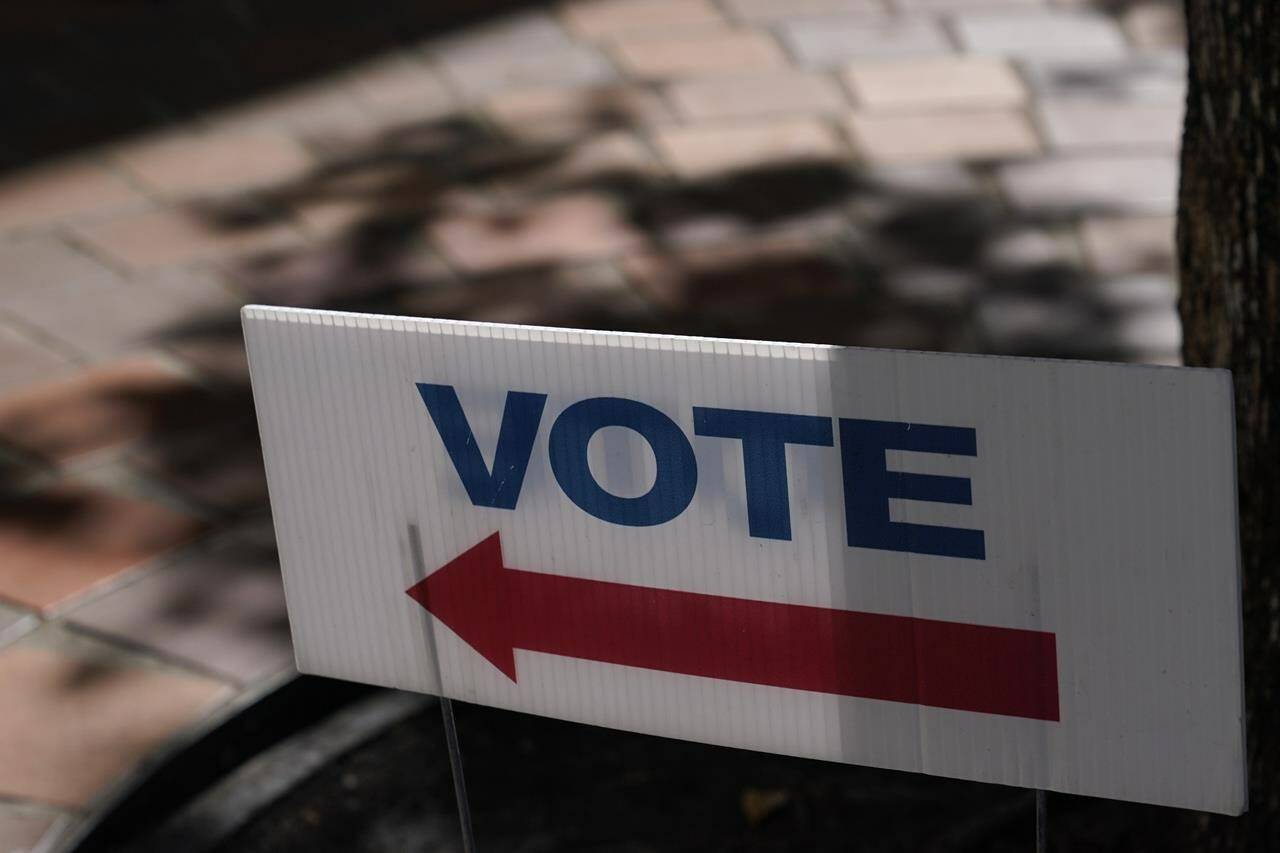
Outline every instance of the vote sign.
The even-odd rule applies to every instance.
[[[244,324],[295,646],[301,671],[420,691],[597,725],[786,754],[1230,813],[1244,809],[1242,672],[1231,388],[1226,372],[592,332],[248,307]]]

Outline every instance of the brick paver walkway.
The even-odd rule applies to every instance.
[[[1176,362],[1179,343],[1171,244],[1184,65],[1177,9],[1159,0],[1107,4],[1104,13],[1079,0],[609,0],[522,11],[190,122],[10,174],[0,181],[0,461],[5,483],[0,540],[0,852],[59,837],[95,811],[151,754],[244,691],[289,670],[290,653],[235,309],[248,301],[568,325],[869,345]]]

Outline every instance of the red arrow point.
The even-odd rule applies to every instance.
[[[514,640],[508,572],[503,563],[499,534],[495,532],[408,589],[407,594],[448,627],[464,641],[513,681],[517,681],[514,657]]]

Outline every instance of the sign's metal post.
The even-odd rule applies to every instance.
[[[1047,853],[1047,798],[1046,791],[1038,788],[1035,792],[1035,815],[1036,853]]]
[[[453,782],[455,790],[464,853],[475,853],[476,849],[472,825],[471,815],[462,762],[460,747],[451,700],[441,695],[440,702]]]
[[[464,853],[476,853],[469,802],[466,787],[459,740],[451,700],[443,694],[443,681],[434,642],[426,639],[429,629],[424,625],[424,642],[432,651],[431,661],[436,680],[442,690],[439,698],[452,778],[454,785]],[[420,528],[411,522],[407,527],[407,538],[410,556],[413,566],[413,578],[419,580],[425,577],[427,573],[424,567]]]

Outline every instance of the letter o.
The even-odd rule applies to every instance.
[[[565,495],[582,510],[604,521],[626,526],[650,526],[662,524],[680,515],[693,499],[697,482],[696,460],[691,445],[679,426],[662,412],[644,403],[623,398],[599,397],[582,400],[566,408],[555,421],[549,436],[549,461],[555,477]],[[587,453],[588,443],[597,431],[607,426],[620,426],[636,432],[649,443],[656,460],[656,478],[647,494],[631,498],[617,496],[602,488],[591,473]]]

